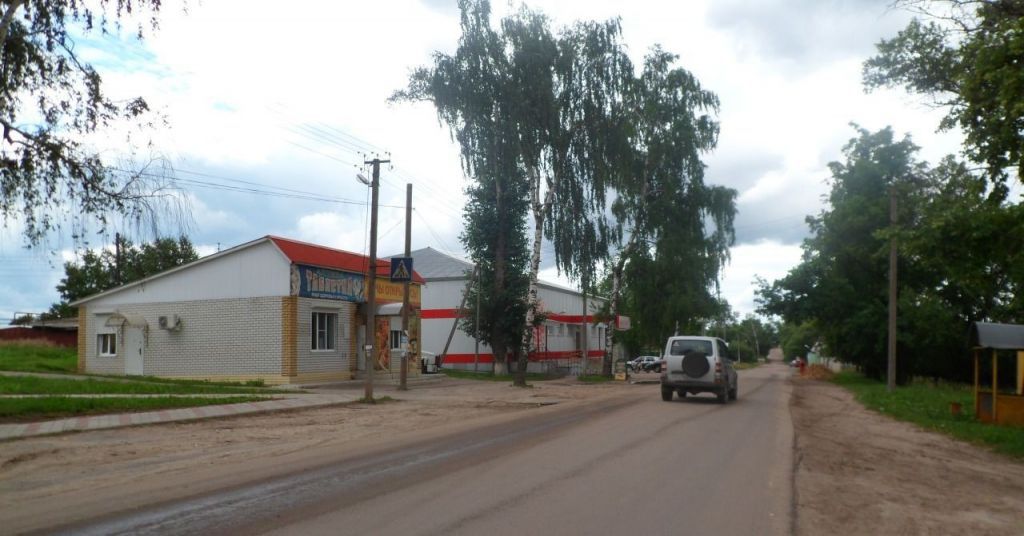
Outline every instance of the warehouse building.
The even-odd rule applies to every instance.
[[[476,340],[457,328],[453,330],[467,285],[471,283],[472,264],[428,247],[411,252],[416,270],[424,279],[422,319],[422,349],[443,358],[443,367],[487,371],[494,370],[494,357],[489,347],[481,343],[477,352]],[[603,307],[604,299],[588,297],[587,312],[584,316],[583,296],[580,292],[558,285],[541,281],[538,286],[538,296],[547,320],[534,332],[535,345],[530,354],[529,371],[578,374],[582,364],[584,322],[588,323],[586,344],[588,360],[587,370],[594,372],[600,371],[600,362],[608,348],[608,325],[603,322],[595,322],[594,313]],[[625,318],[621,318],[620,327],[625,327]]]
[[[78,367],[81,372],[232,381],[261,381],[267,384],[297,384],[354,379],[363,367],[364,328],[368,258],[358,254],[273,236],[266,236],[133,283],[118,287],[71,303],[78,308]],[[399,375],[399,359],[391,359],[392,352],[406,343],[400,320],[403,285],[388,280],[390,264],[379,260],[376,268],[377,324],[374,362],[379,376]],[[410,374],[419,374],[419,310],[423,279],[414,273],[410,291]]]

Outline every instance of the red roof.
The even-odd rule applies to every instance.
[[[357,273],[366,273],[370,257],[355,253],[275,236],[267,236],[292,263],[308,265]],[[378,277],[388,278],[390,274],[390,261],[378,259],[376,271]],[[423,283],[424,279],[414,270],[412,280],[418,283]]]

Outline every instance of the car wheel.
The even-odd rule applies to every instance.
[[[673,391],[671,388],[663,387],[661,389],[661,396],[662,400],[667,402],[672,400]]]
[[[738,383],[730,390],[729,394],[730,398],[734,401],[737,400],[738,396]]]
[[[726,404],[729,398],[728,393],[728,387],[724,386],[717,394],[717,401],[721,404]]]

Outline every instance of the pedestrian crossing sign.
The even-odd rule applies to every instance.
[[[412,280],[413,264],[413,259],[410,257],[395,257],[391,259],[390,280],[393,282],[407,282]]]

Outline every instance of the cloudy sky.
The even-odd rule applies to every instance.
[[[382,170],[380,254],[401,251],[406,182],[414,184],[413,249],[428,246],[458,254],[465,178],[459,167],[458,150],[429,104],[388,104],[387,96],[405,85],[411,68],[428,63],[434,51],[453,52],[460,34],[455,0],[394,0],[376,2],[209,0],[189,3],[187,13],[166,1],[159,28],[140,43],[128,35],[80,39],[78,50],[100,70],[111,96],[142,95],[169,120],[170,128],[150,133],[158,152],[172,162],[191,203],[193,223],[189,233],[203,255],[272,233],[358,252],[366,251],[368,191],[355,177],[364,159],[379,154],[394,164]],[[889,9],[887,0],[693,0],[683,1],[544,0],[527,3],[563,25],[574,20],[621,17],[625,40],[636,64],[655,43],[680,56],[678,65],[691,71],[721,99],[719,147],[706,158],[708,182],[732,187],[740,191],[736,244],[722,282],[722,294],[741,314],[754,310],[752,283],[755,274],[770,280],[781,276],[799,260],[799,244],[806,235],[805,216],[821,210],[828,162],[839,159],[842,145],[854,135],[851,121],[872,130],[891,125],[898,134],[910,133],[929,162],[959,149],[959,135],[934,132],[941,114],[898,90],[865,94],[860,84],[861,65],[879,39],[893,35],[909,21],[909,14]],[[25,251],[16,220],[0,232],[0,323],[17,312],[40,312],[59,299],[54,287],[62,275],[61,262],[74,256],[69,239],[55,235],[46,248]],[[113,235],[89,238],[96,247],[111,244]],[[512,9],[506,1],[494,1],[497,16]],[[550,266],[541,277],[565,282]]]

